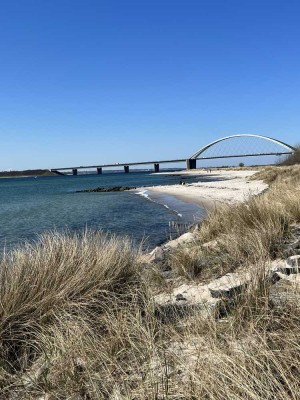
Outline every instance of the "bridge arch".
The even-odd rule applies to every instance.
[[[237,135],[232,135],[221,138],[210,143],[201,148],[195,153],[191,156],[190,155],[189,160],[195,160],[202,157],[198,157],[210,148],[219,143],[223,141],[226,141],[235,138],[251,137],[266,140],[278,145],[285,149],[286,150],[281,152],[283,153],[278,152],[273,154],[284,154],[293,153],[295,150],[295,148],[288,144],[282,141],[269,137],[261,135],[251,134],[235,134]],[[247,157],[247,154],[242,155]],[[230,157],[236,157],[234,156],[227,156]],[[261,153],[257,153],[258,156]],[[264,155],[269,155],[265,153],[264,153]],[[214,157],[217,158],[219,157]]]

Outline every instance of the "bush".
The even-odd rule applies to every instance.
[[[300,164],[300,146],[298,145],[297,144],[295,152],[293,154],[289,155],[281,162],[280,161],[280,165],[285,166],[293,165],[298,164]]]

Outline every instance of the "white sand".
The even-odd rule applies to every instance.
[[[190,176],[199,176],[199,180],[206,179],[204,182],[188,183],[184,185],[174,185],[156,186],[143,188],[143,190],[165,193],[176,197],[184,201],[195,203],[205,208],[210,209],[220,203],[227,203],[232,204],[246,201],[250,197],[259,194],[269,186],[260,180],[249,180],[250,177],[258,171],[250,170],[213,170],[209,173],[198,170],[192,171],[184,171],[168,173],[174,175],[178,175],[178,179]]]

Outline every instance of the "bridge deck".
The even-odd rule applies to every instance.
[[[138,165],[158,164],[169,163],[184,162],[187,160],[185,159],[176,159],[174,160],[167,160],[139,162],[120,163],[108,164],[103,164],[87,166],[72,167],[52,168],[51,171],[61,170],[82,169],[102,168],[113,167],[131,166]]]
[[[110,168],[115,167],[134,166],[142,165],[159,164],[164,164],[169,163],[186,162],[188,159],[173,159],[171,160],[159,160],[153,161],[133,162],[125,163],[103,164],[85,166],[69,167],[52,168],[51,171],[56,171],[77,170],[83,169],[102,168]],[[276,156],[292,154],[292,152],[279,152],[275,153],[261,153],[251,154],[229,155],[225,156],[205,157],[201,157],[195,159],[197,160],[203,160],[224,159],[228,158],[251,157],[278,155]]]

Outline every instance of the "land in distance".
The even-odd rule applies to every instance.
[[[57,176],[57,173],[51,171],[47,169],[34,169],[32,170],[12,171],[0,171],[0,178],[13,177],[22,177],[41,176]]]

